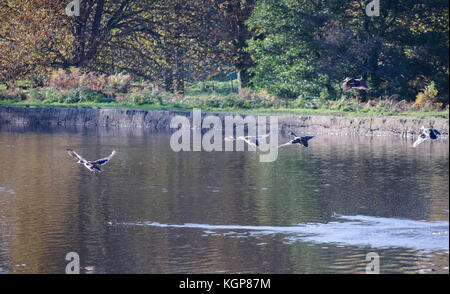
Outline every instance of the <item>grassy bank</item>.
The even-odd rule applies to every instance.
[[[146,83],[133,83],[128,80],[121,82],[125,77],[120,75],[116,77],[117,82],[109,87],[78,86],[74,88],[58,85],[46,87],[19,87],[13,90],[0,87],[0,105],[7,106],[38,107],[59,107],[105,109],[177,110],[182,111],[190,111],[194,108],[199,108],[205,111],[244,114],[275,114],[279,115],[298,114],[369,116],[405,116],[417,118],[449,119],[448,106],[446,110],[439,109],[432,104],[422,103],[418,107],[417,103],[386,97],[362,102],[352,96],[344,95],[339,100],[333,100],[317,98],[307,99],[282,99],[264,92],[256,93],[250,90],[244,90],[237,94],[237,81],[233,80],[222,82],[217,81],[199,82],[187,86],[185,95],[177,95],[169,92],[165,92]]]
[[[378,116],[395,117],[409,117],[421,119],[440,119],[449,120],[449,112],[444,110],[442,111],[405,111],[401,112],[395,111],[376,112],[370,111],[342,111],[325,109],[289,108],[282,107],[278,108],[254,108],[250,109],[234,108],[198,107],[204,111],[224,113],[247,114],[280,115],[328,115],[351,116]],[[125,109],[179,111],[190,111],[197,106],[174,104],[142,104],[142,105],[123,103],[111,102],[107,103],[97,102],[86,102],[70,103],[58,102],[44,103],[40,101],[26,100],[21,101],[7,100],[0,100],[0,106],[33,107],[56,107],[77,108],[100,109]]]

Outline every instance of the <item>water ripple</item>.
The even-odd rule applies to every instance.
[[[109,225],[141,226],[200,229],[205,233],[223,231],[222,236],[242,237],[242,231],[248,232],[250,236],[256,236],[279,234],[284,234],[286,242],[290,243],[299,241],[322,244],[329,243],[362,247],[382,248],[395,248],[400,247],[424,250],[449,250],[449,221],[440,221],[432,222],[358,215],[353,216],[335,215],[338,221],[325,223],[313,223],[299,224],[295,226],[264,226],[242,225],[217,225],[190,223],[180,224],[167,224],[156,222],[109,222]]]

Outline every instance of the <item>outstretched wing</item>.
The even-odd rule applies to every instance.
[[[259,145],[258,141],[257,136],[252,136],[254,137],[239,137],[236,139],[241,140],[242,140],[249,145],[255,147],[257,149],[259,149]]]
[[[87,161],[75,152],[74,151],[70,149],[66,149],[66,150],[68,153],[70,155],[76,159],[83,163],[87,162]]]
[[[257,148],[260,149],[260,144],[261,140],[266,138],[270,136],[270,134],[264,134],[266,135],[251,136],[247,136],[240,139],[242,139],[248,144]]]
[[[354,81],[354,79],[349,77],[345,78],[341,86],[341,87],[344,91],[348,91],[352,89],[351,83],[355,82]]]
[[[347,77],[344,81],[341,87],[344,91],[348,91],[352,89],[355,89],[368,91],[371,89],[366,80],[362,77],[358,79],[352,78]]]
[[[440,132],[435,129],[429,129],[429,135],[431,139],[438,139],[439,135],[441,135]]]
[[[289,132],[289,134],[295,138],[298,137],[291,129]]]
[[[88,162],[94,165],[102,165],[106,164],[115,154],[116,152],[114,149],[111,154],[107,157],[101,159],[97,159],[99,160]]]
[[[296,140],[292,140],[284,144],[278,146],[278,148],[286,146],[289,146],[295,144],[294,141]]]
[[[422,143],[428,139],[428,137],[423,135],[420,135],[417,139],[413,144],[413,146],[414,148],[418,146],[418,145]]]
[[[262,139],[266,138],[271,134],[267,134],[263,135],[251,136],[240,137],[238,138],[253,139]]]
[[[303,136],[305,137],[301,137],[300,142],[303,146],[307,147],[309,146],[308,141],[313,138],[315,137],[313,136]]]

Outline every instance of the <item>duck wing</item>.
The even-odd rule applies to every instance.
[[[286,146],[288,146],[296,144],[296,143],[297,142],[295,138],[294,140],[292,140],[284,144],[278,146],[278,148]]]
[[[413,146],[414,148],[418,146],[420,144],[424,142],[428,139],[428,136],[427,136],[423,134],[421,134],[413,144]]]
[[[438,136],[441,135],[440,132],[434,129],[429,129],[429,137],[432,139],[438,139]]]
[[[116,154],[116,152],[114,149],[111,154],[107,157],[100,159],[99,159],[95,161],[90,161],[89,163],[93,165],[94,166],[99,165],[103,165],[110,161],[112,157]]]
[[[241,136],[237,138],[241,139],[262,139],[267,137],[271,134],[265,134],[265,135],[249,136],[243,136],[243,137]]]
[[[341,87],[344,91],[348,91],[352,89],[351,83],[355,82],[354,81],[354,79],[349,77],[345,78],[341,86]]]
[[[66,149],[66,150],[68,153],[70,155],[76,159],[83,163],[87,162],[88,161],[83,158],[78,154],[72,150],[70,149]]]
[[[304,136],[306,137],[301,137],[300,142],[303,146],[308,147],[309,145],[308,146],[308,141],[313,138],[315,137],[313,136]]]
[[[299,137],[291,130],[289,132],[289,135],[293,136],[295,138]]]
[[[238,137],[237,140],[242,140],[249,145],[254,147],[258,149],[260,149],[259,147],[258,136],[250,136],[245,137]]]

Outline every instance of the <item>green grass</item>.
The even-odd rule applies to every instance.
[[[382,116],[391,117],[404,117],[422,119],[440,119],[449,120],[449,112],[441,110],[429,111],[406,111],[402,112],[394,111],[340,111],[325,109],[279,108],[253,108],[249,109],[235,108],[227,108],[207,107],[203,106],[199,108],[203,111],[221,113],[275,115],[333,115],[359,117],[378,117]],[[191,105],[175,104],[145,104],[139,105],[135,104],[112,102],[107,103],[91,102],[66,103],[62,102],[51,102],[51,103],[34,100],[24,100],[20,101],[6,100],[0,100],[0,106],[35,107],[53,107],[102,109],[133,109],[144,110],[167,111],[191,111],[195,107]]]
[[[391,100],[381,100],[374,104],[362,103],[351,97],[343,97],[338,100],[330,100],[318,98],[286,100],[275,97],[264,91],[256,93],[250,89],[244,89],[241,93],[237,93],[237,79],[225,81],[211,81],[197,82],[186,85],[186,91],[184,96],[177,95],[166,92],[154,92],[147,88],[143,89],[140,84],[133,84],[127,93],[117,92],[107,94],[86,88],[79,88],[68,90],[60,90],[50,87],[28,87],[30,81],[23,80],[20,84],[27,87],[19,88],[15,91],[7,92],[5,85],[0,84],[0,106],[45,107],[85,108],[98,109],[131,109],[177,111],[190,111],[194,108],[199,108],[203,111],[222,113],[276,115],[331,115],[361,117],[404,117],[424,119],[449,119],[449,110],[433,110],[433,107],[428,107],[418,110],[412,107],[411,101],[406,107],[398,108],[399,102]]]

